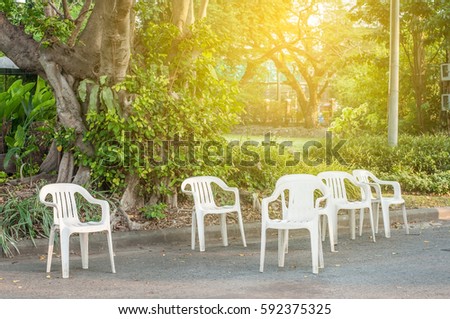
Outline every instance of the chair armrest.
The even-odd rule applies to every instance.
[[[281,191],[280,190],[276,190],[268,197],[263,198],[261,202],[261,209],[262,221],[269,220],[270,220],[270,218],[268,212],[268,208],[270,203],[275,201],[280,197],[281,193]]]
[[[315,208],[320,208],[320,206],[321,202],[326,201],[328,198],[328,196],[324,196],[317,198],[315,202]],[[326,205],[324,207],[325,209],[328,205],[328,204],[327,202]]]
[[[379,199],[382,197],[381,187],[380,187],[379,183],[367,183],[370,187],[374,189],[376,194],[376,198]]]
[[[363,195],[361,199],[363,201],[371,201],[371,194],[372,196],[370,185],[366,183],[356,182],[355,185],[360,187],[363,191]]]
[[[185,180],[182,184],[181,187],[182,192],[186,194],[193,195],[193,194],[192,190],[187,190],[186,188],[189,184],[192,188],[192,185]]]
[[[54,203],[45,201],[46,200],[40,200],[42,204],[44,204],[46,206],[51,207],[57,210],[58,210],[58,206]]]
[[[401,196],[401,187],[399,183],[400,182],[394,181],[380,181],[380,183],[378,184],[383,185],[390,186],[393,188],[394,194],[393,196],[397,198],[400,198]]]
[[[235,197],[235,204],[240,203],[239,194],[239,189],[236,187],[230,187],[226,186],[228,187],[222,189],[225,191],[233,192]]]
[[[88,203],[99,205],[101,208],[102,215],[100,223],[109,223],[110,221],[110,206],[108,201],[94,198],[91,194],[86,191],[85,193],[80,193],[86,200]]]

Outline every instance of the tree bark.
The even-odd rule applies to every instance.
[[[65,152],[62,157],[59,167],[58,175],[56,183],[67,183],[72,182],[73,173],[74,167],[74,160],[73,156],[71,152]]]
[[[132,24],[131,19],[131,10],[134,0],[116,0],[114,5],[111,11],[106,11],[105,14],[106,15],[101,38],[100,68],[100,75],[107,75],[111,84],[114,84],[124,79],[126,75],[130,58],[131,50],[131,28]]]
[[[139,179],[137,176],[129,174],[125,180],[126,188],[120,202],[121,207],[125,212],[143,207],[144,205],[144,198],[139,195],[138,184],[139,186]]]
[[[30,36],[25,33],[22,27],[13,25],[6,17],[5,13],[0,12],[0,50],[14,62],[18,66],[23,70],[36,73],[41,76],[45,76],[45,72],[39,62],[39,46],[41,45]]]
[[[59,161],[59,157],[60,155],[57,149],[56,143],[57,142],[53,141],[49,149],[49,151],[46,157],[40,166],[39,173],[49,173],[54,171],[58,169]]]
[[[187,30],[188,25],[187,24],[189,12],[189,10],[191,6],[191,0],[172,0],[172,23],[184,34]]]

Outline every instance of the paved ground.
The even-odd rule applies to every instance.
[[[45,241],[38,243],[38,248],[24,249],[25,254],[12,259],[0,258],[0,298],[296,298],[450,298],[450,220],[437,220],[436,215],[418,214],[414,218],[410,235],[406,235],[403,228],[393,229],[391,239],[385,239],[382,231],[374,244],[368,236],[370,229],[364,228],[363,236],[351,241],[346,227],[340,229],[338,252],[330,253],[328,241],[324,243],[325,268],[317,275],[312,274],[309,240],[306,232],[291,232],[290,251],[287,256],[285,268],[277,268],[276,252],[277,246],[275,234],[270,235],[266,253],[265,273],[259,273],[259,225],[246,225],[248,248],[242,247],[237,230],[232,228],[229,247],[222,247],[217,228],[207,234],[206,252],[191,251],[189,244],[189,230],[165,231],[156,234],[150,232],[114,234],[117,274],[110,273],[109,257],[102,243],[107,241],[104,237],[93,236],[92,241],[89,270],[82,270],[80,257],[76,252],[70,256],[70,279],[61,279],[60,259],[55,255],[51,274],[45,274]],[[74,250],[78,245],[71,245]]]

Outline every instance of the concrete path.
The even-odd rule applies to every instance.
[[[60,256],[54,256],[52,273],[46,274],[46,241],[39,241],[37,248],[30,249],[26,244],[22,244],[23,254],[12,259],[0,258],[0,298],[237,298],[450,298],[450,222],[444,214],[433,215],[430,211],[418,213],[414,218],[410,217],[411,227],[410,235],[406,235],[404,228],[392,229],[392,238],[385,238],[381,227],[375,244],[369,237],[369,228],[364,228],[363,236],[351,241],[347,227],[341,225],[339,236],[338,252],[331,254],[328,239],[324,243],[325,268],[317,275],[312,274],[311,259],[308,233],[303,231],[291,232],[290,247],[285,268],[277,268],[277,237],[275,233],[269,233],[266,253],[265,272],[259,273],[259,224],[246,225],[248,248],[242,246],[237,229],[230,229],[230,247],[222,247],[218,229],[212,226],[207,233],[206,252],[192,251],[189,242],[190,238],[189,229],[148,232],[113,233],[117,274],[111,274],[104,235],[92,236],[88,271],[81,269],[81,260],[77,252],[78,244],[72,244],[73,253],[70,260],[70,279],[61,279]]]

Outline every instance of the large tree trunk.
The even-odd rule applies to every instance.
[[[84,18],[89,10],[91,0],[87,0],[78,19],[74,19],[77,25],[69,41],[69,46],[61,43],[55,38],[50,46],[45,47],[26,34],[23,27],[14,25],[9,22],[5,13],[0,12],[0,49],[22,69],[39,74],[48,81],[53,90],[56,100],[58,121],[60,125],[75,132],[75,147],[88,155],[93,155],[94,147],[83,140],[83,136],[86,131],[85,115],[77,98],[76,91],[79,81],[86,79],[97,80],[100,76],[107,75],[111,85],[124,78],[127,72],[130,55],[130,42],[132,38],[132,16],[131,11],[135,0],[96,0],[88,21],[84,24]],[[59,166],[59,181],[72,181],[74,170],[73,154],[68,150],[63,150],[64,154]],[[73,180],[80,183],[86,182],[90,176],[87,168],[81,167],[77,171]],[[48,170],[55,161],[54,151],[52,148],[48,155],[48,165],[42,169]],[[47,6],[45,13],[49,16],[54,15],[54,10]],[[64,7],[64,17],[69,19],[70,12]],[[85,24],[84,30],[80,33],[81,27]]]
[[[73,130],[76,136],[74,145],[87,155],[93,155],[94,150],[92,146],[83,140],[83,135],[86,130],[84,122],[84,115],[81,110],[81,106],[75,93],[74,82],[71,76],[63,73],[62,68],[43,53],[40,58],[40,62],[46,73],[47,79],[53,90],[55,96],[57,109],[58,120],[64,128]],[[70,150],[64,150],[64,154],[59,165],[58,177],[57,182],[72,182],[74,163],[73,155]]]

